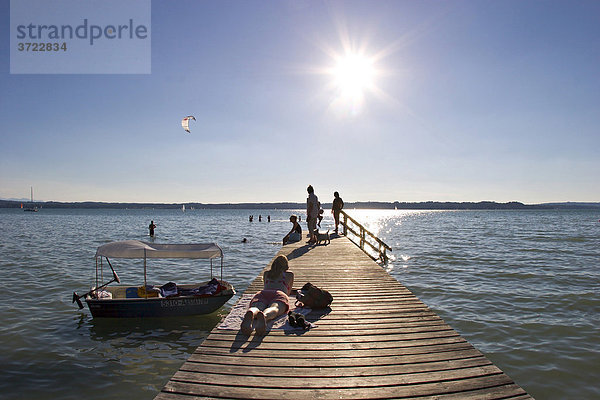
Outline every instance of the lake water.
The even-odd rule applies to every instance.
[[[5,399],[104,399],[109,398],[152,399],[207,335],[280,248],[280,240],[290,228],[289,210],[156,210],[69,210],[43,209],[37,213],[25,213],[17,209],[0,209],[0,366],[0,392]],[[600,399],[600,211],[433,211],[353,210],[347,211],[394,248],[392,260],[385,268],[533,396],[542,399]],[[147,239],[147,227],[151,219],[158,225],[156,242],[218,242],[225,254],[225,277],[239,292],[220,312],[207,316],[142,320],[93,320],[87,308],[80,311],[71,301],[72,291],[85,292],[93,282],[95,248],[112,240]],[[205,271],[192,262],[159,262],[152,260],[149,280],[156,282],[185,282]],[[129,260],[116,260],[114,264],[124,283],[140,284],[141,265]],[[328,212],[322,226],[326,229],[333,224]],[[254,222],[247,221],[250,214],[255,216]]]

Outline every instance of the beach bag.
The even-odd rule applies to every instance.
[[[168,282],[168,283],[160,287],[160,292],[161,296],[166,298],[167,297],[174,296],[178,295],[178,290],[176,284],[172,282]]]
[[[333,300],[333,296],[327,291],[319,288],[315,286],[310,283],[306,283],[297,293],[296,298],[297,298],[296,305],[298,307],[306,307],[314,309],[320,309],[327,308],[331,304]]]

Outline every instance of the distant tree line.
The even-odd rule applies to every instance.
[[[24,202],[12,200],[0,200],[0,208],[20,208],[21,204],[41,208],[111,209],[174,209],[181,208],[182,204],[188,209],[192,208],[199,209],[302,209],[306,207],[305,203],[282,202],[272,203],[218,203],[214,204],[196,203],[132,203],[89,202],[57,202],[53,201],[43,202]],[[526,204],[519,202],[500,203],[491,201],[473,202],[399,202],[346,202],[344,209],[388,209],[411,210],[516,210],[569,209],[600,209],[600,203],[568,203]],[[331,209],[331,203],[322,203],[322,207],[326,210]]]

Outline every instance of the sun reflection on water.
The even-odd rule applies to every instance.
[[[413,257],[409,254],[403,253],[403,249],[397,248],[396,243],[392,242],[396,235],[398,228],[402,226],[404,221],[410,218],[419,218],[426,214],[438,213],[438,210],[419,210],[363,209],[350,209],[345,211],[374,235],[393,248],[393,252],[387,252],[388,261],[384,268],[389,274],[397,268],[409,269],[409,261]],[[368,246],[364,247],[371,256],[377,258],[378,254]],[[348,235],[355,240],[359,240],[352,233]],[[377,244],[371,240],[372,244]]]

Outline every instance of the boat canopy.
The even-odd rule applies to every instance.
[[[208,259],[223,257],[222,249],[215,243],[177,244],[165,244],[149,243],[137,240],[127,240],[125,241],[112,242],[98,247],[96,253],[96,257],[126,258],[185,258]]]

